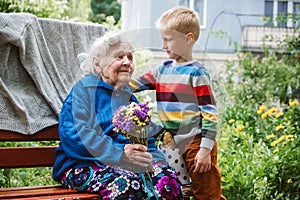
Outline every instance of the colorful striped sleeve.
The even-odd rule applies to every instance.
[[[130,89],[134,92],[138,92],[146,90],[155,90],[157,84],[155,76],[153,75],[153,71],[150,71],[142,75],[135,79],[131,79],[129,83],[129,85]]]
[[[204,68],[200,68],[197,72],[193,77],[193,86],[194,92],[197,98],[200,111],[202,119],[202,126],[201,131],[203,139],[200,145],[200,147],[204,147],[212,150],[214,143],[217,134],[218,120],[219,115],[212,89],[208,72]]]

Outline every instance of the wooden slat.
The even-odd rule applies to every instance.
[[[75,190],[64,189],[64,188],[57,186],[48,187],[40,186],[35,186],[33,187],[27,187],[18,188],[15,190],[4,189],[0,189],[0,199],[4,198],[4,197],[8,198],[25,197],[34,196],[38,196],[50,194],[68,194],[77,193],[77,191]]]
[[[76,190],[72,190],[64,188],[60,186],[35,186],[33,187],[12,188],[12,190],[7,189],[0,189],[0,199],[53,199],[77,199],[97,199],[98,195],[94,194],[84,193],[79,192]]]
[[[19,148],[14,147],[0,148],[0,168],[23,168],[51,166],[53,166],[53,165],[55,158],[55,152],[56,146],[46,146],[44,147],[17,147]]]
[[[97,200],[101,199],[98,195],[86,193],[77,193],[75,194],[56,195],[53,195],[45,196],[21,198],[9,198],[9,200]]]
[[[0,188],[0,194],[4,193],[2,192],[11,191],[21,191],[25,190],[40,189],[56,188],[62,188],[62,186],[60,185],[49,185],[45,186],[32,186],[26,187],[28,186],[21,187],[5,188]]]
[[[48,127],[32,135],[26,135],[21,133],[5,130],[0,130],[0,141],[55,141],[59,140],[58,130],[58,126],[57,125],[53,125],[55,126]]]

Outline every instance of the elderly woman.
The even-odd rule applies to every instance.
[[[136,98],[127,86],[134,70],[132,46],[119,35],[113,33],[109,33],[94,42],[82,65],[84,65],[91,72],[77,82],[64,102],[59,119],[59,124],[60,144],[56,151],[57,155],[53,169],[53,175],[54,179],[62,183],[65,187],[93,193],[98,193],[101,199],[182,199],[182,188],[175,171],[167,163],[163,155],[157,148],[155,141],[155,137],[164,131],[161,127],[153,123],[150,124],[148,143],[148,147],[141,144],[134,144],[122,134],[116,133],[111,119],[115,111],[121,106],[130,104],[130,102],[137,102]],[[154,171],[150,174],[145,171],[152,164]]]

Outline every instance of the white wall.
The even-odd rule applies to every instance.
[[[233,52],[234,47],[233,45],[229,46],[229,42],[236,42],[240,45],[242,42],[242,32],[243,26],[250,25],[263,25],[262,17],[264,14],[264,0],[207,0],[207,6],[206,27],[201,30],[201,34],[196,46],[196,51],[225,52]],[[143,35],[141,39],[144,40],[144,46],[150,47],[154,49],[161,49],[161,44],[160,39],[157,34],[153,29],[155,28],[155,22],[163,12],[175,6],[179,5],[179,0],[122,0],[122,29],[126,31],[143,29]],[[216,35],[211,33],[213,31],[218,33],[221,29],[225,33],[225,37],[221,38],[217,38]],[[150,30],[147,34],[146,27]]]

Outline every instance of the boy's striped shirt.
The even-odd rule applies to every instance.
[[[217,132],[218,112],[215,100],[211,86],[209,73],[207,71],[199,62],[195,61],[184,63],[177,63],[175,66],[172,60],[170,61],[166,61],[160,66],[138,77],[137,79],[130,82],[130,86],[134,91],[151,90],[156,90],[156,95],[158,114],[164,127],[174,134],[175,143],[181,142],[186,139],[189,139],[198,134],[202,134],[203,139],[200,146],[212,149]]]

